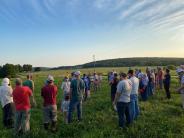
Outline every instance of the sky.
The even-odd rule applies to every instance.
[[[82,64],[93,61],[93,55],[95,55],[95,60],[129,57],[184,57],[184,0],[0,0],[0,66],[6,63],[19,64],[31,64],[35,66],[53,67]]]

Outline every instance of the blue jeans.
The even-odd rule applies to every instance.
[[[130,107],[131,121],[132,121],[137,118],[140,112],[138,104],[138,95],[136,94],[132,94],[130,97],[131,102],[130,103]]]
[[[68,116],[68,123],[71,123],[72,121],[72,113],[77,106],[77,112],[78,120],[80,121],[82,118],[82,101],[80,100],[71,100],[70,102]]]
[[[131,123],[130,109],[129,104],[130,106],[130,103],[118,102],[117,104],[117,108],[119,119],[119,126],[123,128],[124,126],[125,128],[125,115],[126,117],[127,124],[129,124]]]

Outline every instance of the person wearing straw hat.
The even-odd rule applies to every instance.
[[[70,95],[71,99],[69,107],[68,122],[69,123],[73,122],[72,121],[72,113],[75,107],[76,109],[77,107],[77,111],[78,121],[81,121],[82,119],[82,106],[83,94],[85,91],[85,86],[84,82],[80,77],[80,71],[76,71],[75,74],[75,78],[77,79],[72,80],[71,83]]]
[[[13,122],[14,110],[14,106],[12,93],[13,91],[11,86],[10,85],[10,80],[8,78],[4,78],[2,81],[2,86],[0,86],[0,98],[1,104],[3,108],[3,123],[6,128],[12,128],[13,126]]]

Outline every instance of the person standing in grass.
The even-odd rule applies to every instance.
[[[44,86],[41,90],[41,96],[42,96],[44,101],[43,106],[44,122],[44,126],[45,130],[48,130],[49,128],[50,122],[51,124],[51,130],[52,132],[56,132],[57,128],[56,130],[57,116],[57,107],[56,98],[58,89],[57,88],[54,84],[54,77],[50,75],[49,75],[47,80],[48,84]]]
[[[164,81],[163,79],[164,87],[166,94],[167,98],[170,99],[171,98],[170,89],[170,85],[171,79],[170,70],[168,69],[166,69],[166,74],[164,76]]]
[[[117,89],[117,86],[119,82],[118,75],[119,74],[115,73],[113,79],[110,83],[111,87],[111,101],[114,102],[115,97]]]
[[[86,101],[88,97],[89,99],[90,93],[89,94],[90,87],[89,89],[90,85],[89,83],[90,83],[88,78],[86,74],[83,74],[83,76],[82,80],[84,81],[85,87],[85,93],[84,100]]]
[[[13,126],[14,109],[13,97],[12,93],[13,91],[11,86],[10,85],[10,80],[8,78],[4,78],[2,82],[2,86],[0,86],[0,98],[1,104],[3,108],[3,123],[4,127],[8,128],[12,128]]]
[[[180,79],[181,77],[180,83],[181,81],[181,85],[180,88],[177,89],[177,93],[178,91],[181,95],[182,105],[183,110],[184,108],[184,69],[183,68],[180,68],[177,70],[177,74],[178,72]]]
[[[35,90],[34,85],[34,81],[32,79],[32,75],[30,74],[27,75],[27,81],[26,79],[23,83],[23,86],[25,86],[29,87],[32,91],[33,98],[35,105],[36,103],[34,96],[34,88]]]
[[[159,89],[163,89],[163,83],[164,73],[161,67],[159,67],[158,70],[158,77]]]
[[[130,80],[132,83],[132,89],[130,97],[130,106],[131,116],[131,120],[133,120],[137,118],[139,114],[139,110],[138,99],[138,95],[139,83],[139,79],[134,75],[134,71],[133,70],[129,70],[128,72],[129,78],[130,76]]]
[[[65,95],[65,98],[61,105],[61,110],[63,114],[64,118],[64,121],[67,125],[68,123],[68,114],[69,110],[70,98],[68,94],[66,97]]]
[[[69,107],[68,122],[69,123],[73,122],[72,121],[72,114],[75,108],[77,108],[77,111],[78,121],[81,121],[82,119],[82,106],[83,94],[85,91],[85,85],[83,80],[81,79],[80,78],[80,71],[76,71],[75,74],[76,79],[71,82],[71,84],[70,95],[71,99]]]
[[[147,89],[148,83],[149,82],[148,78],[146,74],[142,73],[142,75],[140,77],[139,89],[141,96],[141,97],[143,101],[147,101],[148,97],[148,93]]]
[[[66,96],[69,96],[70,92],[70,88],[71,82],[70,82],[68,77],[67,76],[64,78],[64,82],[62,82],[61,88],[63,92],[63,98],[64,100]]]
[[[121,80],[118,84],[117,89],[117,90],[114,102],[114,105],[118,106],[117,107],[118,114],[119,118],[119,126],[123,128],[125,127],[125,115],[126,117],[127,124],[130,124],[131,123],[130,108],[130,96],[132,89],[132,83],[131,81],[127,79],[127,74],[123,73],[120,74]]]
[[[153,94],[153,87],[154,81],[154,77],[151,72],[151,68],[149,66],[146,70],[147,75],[148,79],[147,91],[148,95],[148,96],[152,96]]]
[[[30,108],[31,110],[30,97],[31,99],[34,107],[34,102],[32,92],[30,88],[26,86],[22,86],[22,80],[19,78],[17,78],[15,82],[16,84],[16,86],[14,90],[13,91],[13,100],[15,104],[16,109],[15,118],[15,130],[16,134],[18,134],[22,132],[25,133],[30,131]]]

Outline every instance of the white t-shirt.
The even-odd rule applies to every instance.
[[[123,80],[119,82],[117,88],[117,93],[120,93],[121,95],[118,101],[118,102],[122,102],[129,103],[130,101],[130,96],[132,89],[132,82],[129,80]]]
[[[64,92],[69,93],[70,92],[70,88],[71,82],[67,81],[69,82],[63,82],[61,86],[61,88]]]
[[[133,94],[137,94],[138,95],[139,81],[139,79],[134,76],[130,78],[130,80],[132,83],[132,87],[131,96]]]
[[[0,99],[2,107],[3,107],[8,104],[13,102],[12,92],[13,92],[12,88],[11,87],[7,85],[2,85],[4,86],[0,86]]]

